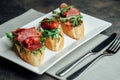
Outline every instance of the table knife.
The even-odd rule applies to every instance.
[[[81,62],[85,59],[91,55],[93,55],[102,50],[103,49],[112,42],[115,38],[117,34],[115,33],[113,33],[113,34],[102,42],[93,49],[88,52],[76,60],[62,68],[56,72],[56,75],[61,77],[68,73],[70,71]]]

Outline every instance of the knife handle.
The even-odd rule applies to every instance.
[[[76,66],[81,62],[92,54],[90,50],[89,52],[88,52],[76,60],[69,64],[57,71],[56,75],[61,77],[65,75],[66,74]]]
[[[101,54],[94,59],[85,65],[77,71],[72,74],[68,77],[67,76],[67,80],[73,80],[77,78],[79,77],[77,76],[80,76],[82,72],[86,70],[88,67],[92,66],[92,64],[93,64],[104,56],[106,55]]]

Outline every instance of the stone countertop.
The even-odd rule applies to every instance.
[[[107,21],[112,22],[113,24],[111,27],[104,31],[102,33],[106,35],[109,35],[114,32],[120,33],[120,1],[118,0],[55,0],[57,1],[51,0],[1,0],[0,5],[0,24],[4,23],[4,22],[9,20],[23,13],[32,8],[36,10],[44,13],[48,13],[50,11],[55,9],[56,8],[63,2],[74,5],[75,7],[79,8],[81,12],[91,15],[104,20]],[[41,75],[36,75],[35,73],[31,73],[31,72],[23,68],[22,67],[15,64],[0,57],[0,80],[56,80],[56,79],[46,74]],[[17,70],[17,72],[15,68],[19,68]]]

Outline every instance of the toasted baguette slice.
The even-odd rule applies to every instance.
[[[18,45],[16,45],[16,47],[21,58],[28,63],[34,66],[38,66],[42,63],[44,56],[44,51],[42,52],[37,53],[39,54],[33,54],[32,52],[26,51],[25,52],[25,48],[21,53],[20,50],[20,46]]]
[[[49,49],[53,51],[59,51],[63,48],[64,44],[64,34],[62,28],[60,32],[61,33],[61,37],[59,38],[54,38],[53,41],[51,37],[46,38],[45,42],[45,46]]]
[[[68,30],[70,29],[68,27],[65,23],[61,22],[61,26],[63,30],[63,32],[72,38],[78,40],[82,38],[83,36],[84,38],[84,25],[82,21],[82,24],[75,27],[74,26],[72,30]]]

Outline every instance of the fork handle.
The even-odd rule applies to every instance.
[[[85,70],[90,66],[92,66],[92,64],[93,64],[104,56],[106,55],[103,54],[101,54],[95,58],[84,66],[77,71],[73,73],[73,74],[68,77],[67,76],[67,80],[73,80],[77,78],[77,77],[81,75],[81,73]]]
[[[68,73],[70,71],[81,62],[92,54],[90,50],[89,52],[88,52],[76,60],[69,64],[57,71],[56,75],[61,77]]]

